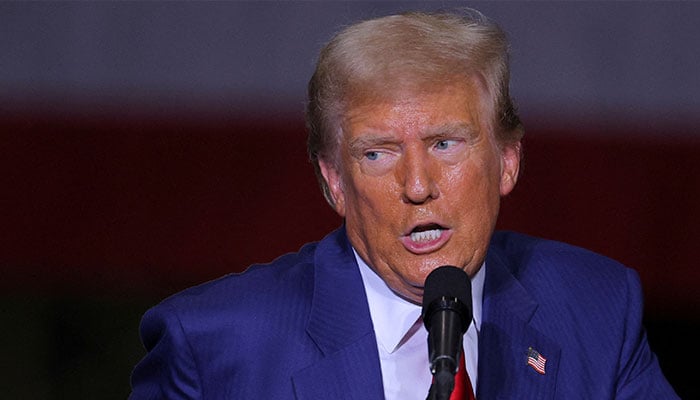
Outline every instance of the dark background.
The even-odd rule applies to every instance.
[[[569,242],[618,259],[639,272],[645,290],[646,320],[650,341],[668,378],[683,398],[699,398],[692,366],[698,356],[695,339],[700,321],[695,241],[700,240],[698,98],[700,4],[687,2],[562,2],[408,2],[259,3],[239,2],[54,2],[44,3],[0,2],[0,225],[1,304],[0,309],[0,392],[9,399],[126,398],[130,371],[144,353],[138,338],[139,317],[150,306],[175,291],[275,257],[321,237],[341,223],[322,198],[305,155],[303,113],[304,89],[320,45],[343,24],[400,10],[474,6],[499,22],[512,38],[512,89],[526,126],[524,173],[514,193],[504,200],[499,227]]]

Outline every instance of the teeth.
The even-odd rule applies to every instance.
[[[429,230],[420,232],[412,232],[410,236],[412,241],[417,242],[422,242],[435,240],[441,236],[442,230],[438,229]]]

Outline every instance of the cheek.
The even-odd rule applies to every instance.
[[[344,176],[345,188],[345,194],[348,208],[380,208],[384,207],[389,203],[396,186],[392,173],[388,173],[378,176],[370,175],[363,172],[362,167],[354,161]]]
[[[378,219],[386,218],[390,218],[393,211],[397,209],[396,196],[393,191],[391,182],[385,182],[381,180],[364,177],[360,177],[352,183],[351,187],[346,192],[348,213],[358,214],[364,218],[364,223],[370,224]]]
[[[459,211],[459,210],[479,208],[483,207],[490,208],[494,202],[498,204],[500,189],[500,179],[498,163],[488,162],[479,162],[475,160],[468,160],[460,167],[456,168],[452,168],[443,175],[442,193],[448,198],[453,210]]]

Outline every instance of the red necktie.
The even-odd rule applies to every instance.
[[[460,358],[460,364],[457,372],[455,376],[455,385],[452,393],[449,400],[475,400],[474,393],[471,385],[470,380],[466,371],[464,352],[465,351],[461,351]]]

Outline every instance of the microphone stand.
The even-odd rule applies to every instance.
[[[453,390],[455,382],[454,375],[448,373],[436,375],[430,387],[428,395],[426,400],[449,400]]]

